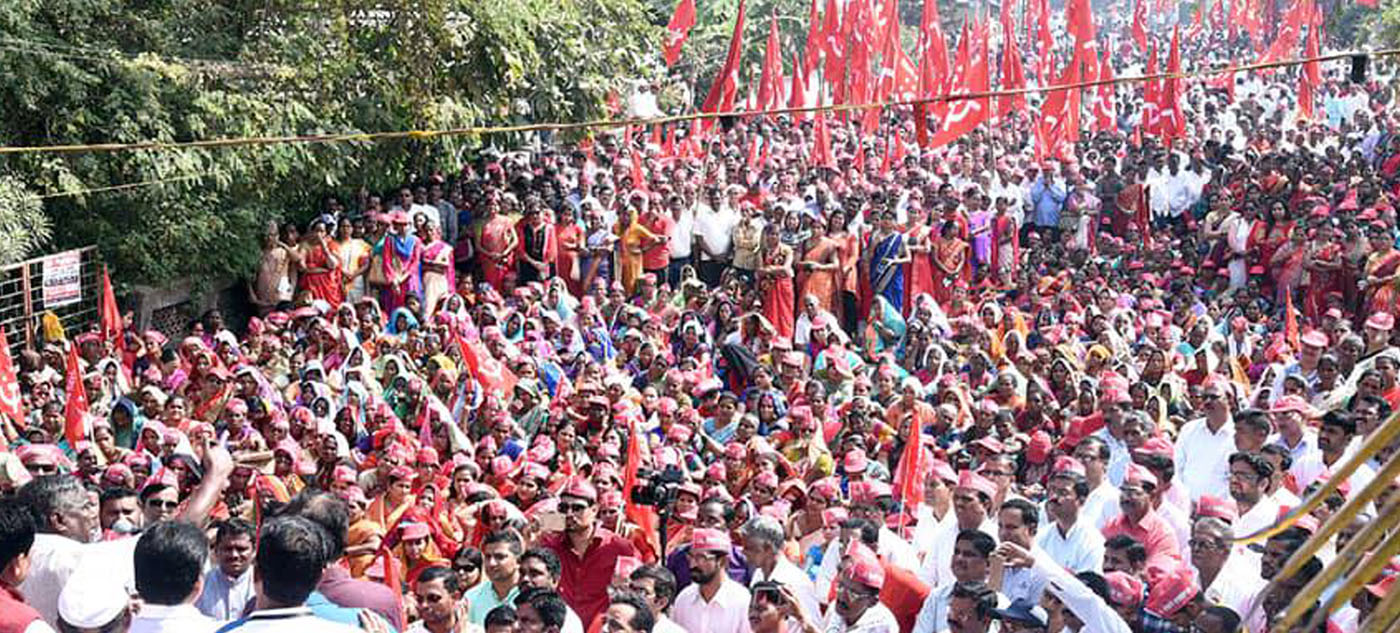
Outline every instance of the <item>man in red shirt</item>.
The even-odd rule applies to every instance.
[[[1180,563],[1182,559],[1176,539],[1170,526],[1152,507],[1151,497],[1158,484],[1156,477],[1142,465],[1132,464],[1128,466],[1125,479],[1120,489],[1120,502],[1121,514],[1108,521],[1102,530],[1104,537],[1110,539],[1119,534],[1125,534],[1142,543],[1147,548],[1147,564],[1168,568]]]
[[[601,527],[597,521],[597,506],[598,494],[595,488],[585,480],[575,479],[561,492],[558,507],[565,517],[565,530],[561,533],[548,534],[542,538],[541,544],[556,553],[562,563],[558,590],[584,623],[589,623],[608,606],[607,589],[612,579],[617,558],[627,556],[634,557],[638,555],[631,542]]]

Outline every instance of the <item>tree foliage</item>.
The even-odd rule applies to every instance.
[[[620,90],[625,80],[654,73],[661,30],[643,0],[12,0],[0,15],[0,124],[0,144],[8,146],[138,142],[455,128],[537,121],[566,121],[603,116],[608,93]],[[455,170],[474,147],[518,143],[519,137],[437,136],[429,139],[70,154],[23,154],[0,157],[0,171],[38,192],[74,194],[45,200],[44,212],[59,229],[50,247],[97,244],[121,282],[158,284],[182,277],[202,281],[248,272],[256,263],[260,232],[269,220],[309,218],[328,191],[391,187],[406,175]],[[166,183],[114,192],[84,194],[87,189],[149,180]]]
[[[0,265],[8,265],[24,260],[51,237],[51,229],[48,218],[44,215],[40,199],[17,179],[0,176],[0,235],[5,236],[0,242]]]

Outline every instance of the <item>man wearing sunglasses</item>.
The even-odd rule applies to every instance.
[[[637,552],[631,542],[599,526],[597,519],[597,489],[585,480],[577,478],[568,484],[560,494],[558,509],[564,515],[565,531],[546,535],[541,539],[541,545],[553,551],[560,559],[559,591],[568,605],[575,611],[582,622],[590,622],[608,606],[608,589],[618,557],[626,556],[637,557]]]
[[[1229,469],[1229,456],[1235,451],[1233,414],[1225,390],[1227,386],[1223,380],[1211,379],[1201,389],[1202,406],[1205,416],[1189,422],[1181,428],[1176,444],[1175,479],[1185,487],[1194,502],[1204,494],[1215,494],[1228,489]]]

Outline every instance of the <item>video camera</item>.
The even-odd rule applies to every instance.
[[[638,469],[637,474],[638,482],[634,485],[631,495],[633,503],[663,509],[668,508],[676,498],[680,487],[684,479],[682,471],[676,466],[668,466],[660,472],[647,469]]]

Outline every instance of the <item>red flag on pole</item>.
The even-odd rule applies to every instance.
[[[65,387],[66,399],[64,411],[65,422],[64,433],[70,447],[86,438],[86,428],[85,419],[88,413],[89,405],[82,376],[76,344],[70,342],[65,370]]]
[[[647,543],[656,550],[660,550],[658,523],[658,517],[653,509],[636,503],[632,500],[632,492],[637,482],[638,472],[641,468],[641,446],[644,437],[637,431],[635,419],[628,415],[628,441],[626,458],[624,464],[623,483],[622,488],[624,503],[624,515],[640,529]],[[664,558],[664,552],[660,552],[656,558]]]
[[[1159,74],[1158,69],[1156,44],[1155,40],[1150,40],[1148,47],[1145,75],[1148,79],[1144,82],[1144,91],[1143,106],[1140,127],[1143,134],[1149,135],[1157,133],[1161,128],[1160,97],[1160,80],[1154,77]]]
[[[7,339],[3,327],[0,327],[0,414],[4,415],[18,428],[24,427],[25,411],[17,376],[11,356]]]
[[[794,60],[793,71],[787,104],[788,108],[798,109],[806,106],[805,95],[808,73],[808,69]],[[797,121],[805,120],[809,115],[804,112],[794,112],[790,115]]]
[[[458,337],[459,344],[463,355],[463,361],[473,376],[480,384],[483,390],[489,392],[493,391],[503,394],[511,394],[518,379],[514,373],[504,364],[492,357],[488,351],[479,348],[477,344],[466,343]]]
[[[1142,51],[1146,52],[1149,47],[1148,35],[1146,28],[1146,0],[1137,0],[1134,6],[1133,18],[1131,30],[1132,37],[1134,41]]]
[[[674,65],[678,59],[682,47],[688,36],[689,31],[696,23],[696,8],[694,0],[680,0],[675,9],[667,26],[667,37],[663,51],[663,56],[667,67]]]
[[[729,111],[733,108],[734,97],[737,91],[739,65],[742,53],[742,41],[746,11],[746,0],[740,0],[738,13],[725,61],[710,87],[708,94],[701,107],[702,112],[714,112]]]
[[[919,77],[918,94],[920,98],[929,98],[938,94],[948,76],[948,55],[945,37],[941,27],[941,19],[938,12],[938,0],[925,0],[921,17],[919,44]]]
[[[809,22],[806,42],[800,66],[803,70],[803,75],[808,74],[816,67],[818,59],[825,44],[825,34],[818,4],[819,0],[811,0],[809,14]]]
[[[833,88],[841,85],[846,40],[842,21],[840,19],[837,0],[827,0],[823,15],[823,26],[825,62],[823,72],[825,83]]]
[[[987,99],[978,98],[939,102],[934,106],[940,122],[939,128],[929,139],[928,148],[941,147],[974,130],[989,116]],[[952,75],[955,88],[950,94],[986,93],[989,87],[987,48],[984,41],[979,45],[975,43],[972,33],[965,22],[958,49],[957,60]]]
[[[1182,84],[1184,80],[1181,76],[1181,62],[1179,38],[1179,27],[1174,29],[1170,47],[1167,72],[1168,76],[1161,94],[1162,102],[1160,109],[1162,119],[1161,124],[1165,145],[1170,148],[1174,141],[1185,136],[1186,126],[1180,100],[1185,91]]]
[[[112,342],[114,346],[121,354],[125,355],[125,348],[123,320],[118,308],[108,270],[104,265],[103,270],[103,292],[102,303],[100,307],[100,322],[103,336],[105,340]]]
[[[1105,47],[1099,72],[1099,80],[1107,82],[1097,87],[1094,111],[1095,116],[1094,131],[1116,130],[1116,86],[1113,82],[1115,78],[1115,72],[1112,65],[1111,57],[1112,47]]]
[[[906,512],[915,509],[923,500],[923,477],[927,476],[925,460],[930,456],[923,446],[922,438],[923,434],[916,418],[910,421],[910,429],[894,474],[895,498],[901,501]]]
[[[1285,332],[1285,339],[1295,353],[1301,350],[1300,340],[1300,336],[1297,312],[1292,299],[1292,292],[1286,293]]]
[[[1314,91],[1321,82],[1320,65],[1318,61],[1306,61],[1299,77],[1299,88],[1298,101],[1300,118],[1311,120],[1315,119],[1314,104]],[[1304,58],[1312,60],[1319,56],[1318,31],[1317,26],[1311,26],[1307,37]]]
[[[832,169],[836,169],[836,162],[832,152],[830,136],[826,120],[826,112],[816,112],[815,116],[816,120],[814,130],[814,147],[812,153],[812,159],[813,165]]]
[[[1026,81],[1020,53],[1015,35],[1015,25],[1010,12],[1004,9],[1001,14],[1004,37],[1001,65],[1001,90],[1015,90],[1025,88]],[[999,98],[996,113],[998,117],[1005,117],[1010,111],[1026,108],[1026,99],[1024,94],[1007,94]],[[1010,2],[1004,0],[1003,5],[1009,6]]]
[[[779,34],[776,19],[776,8],[770,17],[770,26],[763,59],[757,95],[757,110],[766,110],[779,104],[782,94],[781,69],[781,61],[779,55]]]

